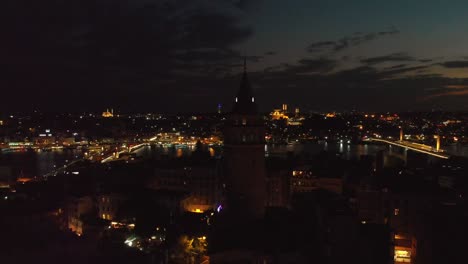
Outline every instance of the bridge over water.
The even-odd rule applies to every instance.
[[[425,154],[435,157],[443,159],[449,159],[450,155],[443,150],[437,147],[435,148],[431,146],[426,145],[412,142],[408,141],[398,140],[394,140],[375,138],[369,138],[368,141],[379,142],[395,146]]]

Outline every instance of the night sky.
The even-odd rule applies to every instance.
[[[368,111],[468,110],[468,1],[413,0],[361,0],[329,0],[325,1],[301,0],[43,0],[3,0],[0,4],[1,111],[29,111],[35,109],[47,111],[98,111],[110,107],[118,111],[185,112],[214,112],[219,102],[229,109],[239,84],[243,57],[247,55],[249,75],[261,109],[266,111],[285,102],[306,109],[321,111],[364,110]]]

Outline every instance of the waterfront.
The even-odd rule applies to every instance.
[[[42,176],[62,166],[71,161],[82,157],[83,153],[78,150],[65,150],[67,149],[43,152],[19,152],[5,153],[0,155],[0,166],[11,168],[14,177],[22,175],[26,177]],[[315,155],[322,151],[326,151],[332,153],[340,153],[343,158],[348,160],[353,159],[358,159],[363,155],[374,155],[380,150],[384,149],[385,145],[371,144],[350,144],[335,142],[320,141],[311,143],[280,145],[265,145],[265,156],[268,157],[294,155],[301,155],[308,157]],[[135,151],[137,157],[150,158],[159,158],[163,156],[170,157],[180,157],[190,155],[194,150],[195,146],[159,146],[155,147],[145,146]],[[445,146],[445,150],[449,153],[461,156],[468,157],[468,146],[457,145]],[[222,152],[222,147],[218,146],[207,146],[206,149],[212,155],[219,156]]]
[[[60,167],[73,160],[81,158],[83,154],[78,150],[73,150],[61,149],[59,150],[34,152],[36,151],[29,151],[13,152],[0,154],[0,167],[7,167],[11,169],[11,173],[16,177],[22,176],[27,177],[35,177],[42,176]]]

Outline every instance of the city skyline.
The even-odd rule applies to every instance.
[[[249,74],[261,111],[265,112],[284,103],[307,109],[321,111],[348,110],[372,111],[467,110],[468,82],[466,78],[468,63],[464,47],[468,40],[464,35],[466,3],[453,1],[450,5],[431,1],[409,3],[378,1],[335,2],[293,1],[285,5],[279,1],[219,1],[212,3],[205,1],[147,1],[71,1],[64,3],[13,1],[4,4],[2,17],[13,26],[2,26],[6,41],[1,43],[6,76],[1,82],[6,100],[2,104],[0,111],[30,111],[37,109],[48,111],[100,111],[107,107],[126,112],[214,112],[219,102],[226,110],[231,108],[242,69],[242,58],[247,57]]]
[[[261,263],[397,264],[466,263],[468,208],[468,61],[466,29],[468,4],[463,2],[358,0],[351,1],[281,0],[4,0],[0,5],[0,56],[2,60],[0,119],[0,246],[2,263],[30,263],[39,260],[49,263],[216,264]]]
[[[49,96],[70,104],[55,114],[41,110],[12,114],[0,113],[0,206],[4,239],[0,243],[5,263],[29,263],[39,258],[54,263],[175,263],[227,264],[232,263],[335,263],[392,264],[465,263],[468,182],[466,178],[468,165],[467,112],[325,112],[312,112],[284,103],[267,114],[258,110],[263,97],[254,91],[246,61],[256,58],[244,57],[242,77],[237,80],[238,86],[232,107],[219,105],[209,113],[171,114],[148,112],[130,114],[123,109],[108,107],[101,113],[71,113],[68,109],[80,103],[89,108],[93,107],[72,93],[65,97]],[[180,111],[194,106],[174,103],[166,93],[165,100]],[[390,31],[352,40],[357,42],[396,33]],[[142,103],[132,98],[133,92],[127,98],[130,106]],[[371,64],[380,63],[383,58],[366,59]],[[349,43],[340,42],[333,50]],[[252,69],[258,80],[261,73]],[[282,102],[288,101],[287,96],[281,96]],[[319,43],[318,47],[333,45]]]

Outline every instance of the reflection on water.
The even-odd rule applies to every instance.
[[[81,157],[82,155],[81,151],[75,150],[54,150],[56,151],[44,152],[16,152],[0,154],[0,166],[6,166],[11,168],[14,176],[18,176],[21,174],[26,177],[42,176],[54,170],[54,168],[63,166],[67,162]]]
[[[443,149],[450,154],[460,156],[468,157],[468,145],[455,144],[453,145],[447,146],[443,146]]]
[[[188,146],[184,145],[178,146],[164,146],[160,145],[162,146],[144,146],[134,151],[135,152],[137,156],[147,158],[156,158],[164,156],[173,157],[181,157],[190,155],[195,149],[195,147],[193,146]]]
[[[70,161],[82,156],[81,151],[75,150],[58,150],[49,152],[26,152],[6,153],[0,154],[0,166],[6,166],[12,168],[14,176],[18,176],[21,172],[25,177],[41,176],[54,170],[55,166],[59,167],[64,165],[66,161]],[[319,153],[322,151],[327,151],[333,153],[342,153],[342,157],[346,159],[359,159],[361,155],[373,155],[386,146],[381,145],[358,145],[342,143],[336,143],[321,141],[320,142],[300,144],[280,145],[265,145],[265,152],[266,156],[285,156],[289,153],[296,155],[301,154],[311,156]],[[158,146],[154,147],[146,146],[135,151],[138,156],[149,158],[156,158],[164,156],[171,157],[179,157],[191,155],[195,148],[194,146],[174,146],[170,147]],[[458,155],[468,157],[468,146],[455,145],[444,146],[444,150],[453,155]],[[211,146],[206,149],[212,156],[220,156],[222,153],[222,147],[218,146]]]
[[[147,158],[159,158],[164,156],[169,157],[181,157],[190,156],[194,150],[195,151],[196,147],[191,145],[187,146],[188,145],[172,146],[164,146],[144,146],[134,151],[137,156]],[[220,156],[222,153],[222,146],[209,146],[204,149],[211,157]]]
[[[266,156],[283,156],[289,153],[296,155],[301,154],[307,156],[311,156],[319,153],[323,151],[334,153],[341,153],[343,158],[348,159],[359,159],[361,155],[374,155],[380,150],[384,149],[386,147],[382,145],[357,145],[342,143],[331,143],[324,141],[323,142],[311,143],[300,144],[282,145],[276,145],[266,146]]]
[[[380,150],[386,149],[384,145],[364,144],[351,144],[335,142],[320,141],[316,143],[295,144],[287,145],[270,145],[265,147],[266,155],[269,156],[281,156],[290,153],[295,155],[299,154],[308,155],[313,155],[323,151],[334,153],[341,153],[343,158],[348,159],[358,159],[362,155],[375,155]],[[452,155],[468,157],[468,146],[458,144],[456,145],[444,146],[443,149],[448,153]]]

